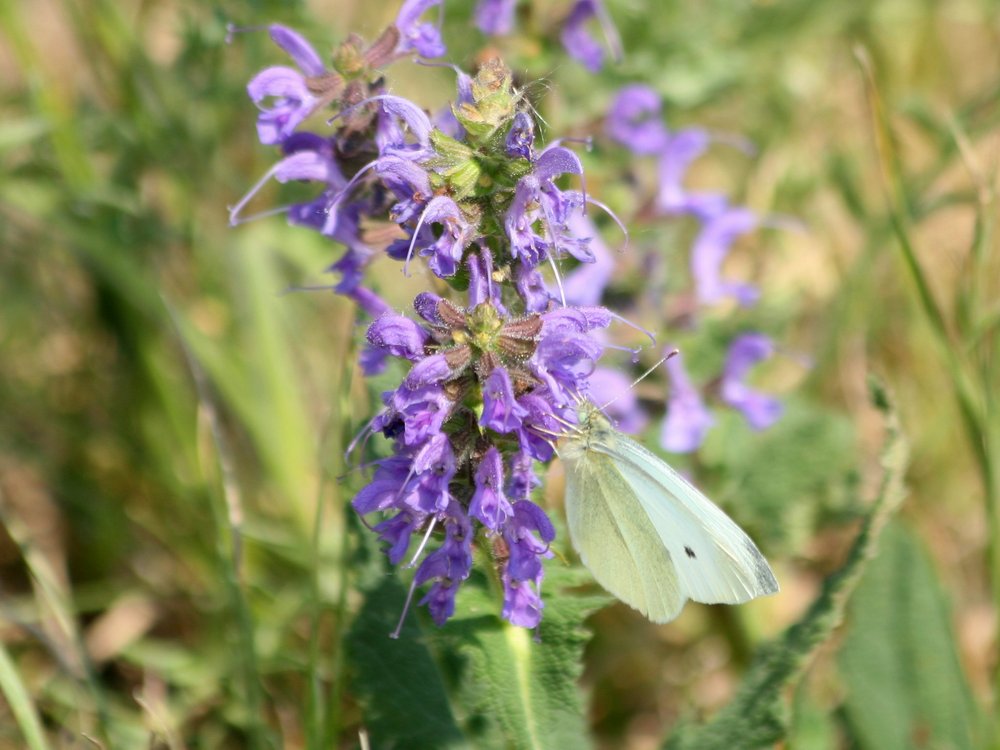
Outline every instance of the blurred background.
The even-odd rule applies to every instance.
[[[355,366],[363,331],[351,302],[325,292],[285,294],[290,287],[329,284],[323,272],[341,251],[277,216],[230,229],[226,211],[268,170],[276,155],[258,143],[245,83],[258,69],[287,60],[263,32],[240,33],[227,45],[227,27],[284,23],[303,32],[323,54],[352,31],[372,40],[397,14],[396,2],[192,2],[188,0],[0,0],[0,747],[265,747],[356,745],[372,701],[354,659],[366,580],[385,574],[347,504],[365,477],[345,464],[342,453],[399,372],[366,383]],[[680,459],[758,540],[783,584],[781,595],[738,609],[688,607],[676,623],[658,628],[619,604],[591,616],[581,675],[588,734],[599,747],[656,748],[677,724],[710,717],[730,700],[757,647],[802,618],[827,575],[841,566],[879,485],[883,421],[868,402],[867,377],[878,374],[894,396],[911,450],[906,499],[853,597],[846,621],[787,688],[790,748],[990,747],[998,677],[996,592],[1000,586],[999,258],[994,230],[1000,131],[1000,12],[988,0],[921,1],[607,2],[626,49],[624,60],[593,76],[565,57],[552,30],[567,3],[521,3],[516,34],[497,41],[469,31],[470,4],[446,2],[444,28],[450,59],[469,68],[487,48],[502,53],[549,123],[548,137],[595,134],[618,87],[641,81],[664,95],[669,126],[697,125],[750,139],[756,156],[714,151],[690,175],[692,185],[722,186],[757,212],[794,217],[801,229],[764,234],[736,248],[730,270],[761,283],[764,303],[755,315],[786,351],[757,381],[786,400],[786,417],[764,434],[725,420],[695,459]],[[599,147],[586,156],[589,191],[638,224],[634,253],[690,240],[683,227],[643,223],[637,197],[655,167]],[[402,63],[387,71],[391,90],[434,110],[453,97],[454,73]],[[373,277],[398,310],[407,307],[422,279],[401,283],[394,265],[375,263]],[[640,393],[654,416],[667,392],[646,383]],[[261,195],[264,208],[296,194],[293,186]],[[561,494],[557,468],[543,495],[554,508]],[[412,738],[373,746],[434,746]],[[398,614],[387,608],[385,633]]]

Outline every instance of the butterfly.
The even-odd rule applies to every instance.
[[[605,589],[658,624],[675,619],[688,599],[699,602],[736,604],[779,591],[779,586],[767,561],[747,534],[701,492],[658,457],[627,436],[616,430],[596,406],[586,401],[580,405],[579,424],[561,439],[558,453],[566,469],[565,502],[571,541],[587,568]]]

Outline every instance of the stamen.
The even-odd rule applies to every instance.
[[[268,27],[263,25],[240,27],[231,22],[226,22],[226,35],[223,42],[228,45],[232,44],[235,34],[262,31],[267,30]]]
[[[267,182],[277,171],[281,165],[281,160],[271,167],[245,195],[235,206],[229,207],[229,220],[230,226],[236,226],[252,219],[243,219],[238,216],[240,212],[246,205],[263,187]]]
[[[410,561],[403,567],[407,569],[414,567],[417,560],[426,546],[438,520],[436,515],[433,516],[425,534],[422,540]]]
[[[616,63],[620,63],[623,58],[623,46],[618,32],[603,3],[597,2],[594,6],[601,29],[612,56]]]
[[[410,260],[412,256],[417,238],[424,223],[427,212],[430,206],[428,202],[421,214],[415,229],[413,233],[406,257],[404,263],[402,271],[404,276],[408,278],[410,275],[408,269]]]
[[[373,428],[376,417],[371,419],[355,436],[351,441],[345,451],[344,456],[345,462],[348,460],[356,447],[358,442],[363,439],[365,444],[373,432]]]
[[[588,196],[584,196],[584,200],[600,208],[606,212],[622,231],[625,238],[625,243],[618,253],[624,253],[628,248],[630,244],[630,234],[626,226],[612,209],[601,201]]]
[[[360,168],[328,205],[326,209],[328,216],[321,233],[326,236],[332,235],[337,226],[337,210],[340,204],[364,173],[376,166],[378,159],[372,161]]]
[[[656,345],[656,338],[654,334],[648,330],[611,311],[608,312],[612,317],[629,326],[645,334],[651,341],[652,345]]]
[[[399,638],[400,634],[414,594],[416,586],[416,575],[414,578],[409,588],[402,613],[395,629],[389,635],[390,638],[395,640]]]
[[[546,256],[552,268],[556,283],[560,296],[560,300],[563,308],[567,307],[567,303],[564,289],[559,272],[551,252],[546,251]]]

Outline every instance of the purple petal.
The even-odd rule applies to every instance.
[[[250,97],[261,110],[257,122],[258,137],[261,143],[268,145],[277,144],[290,135],[299,124],[309,116],[319,101],[309,90],[301,73],[291,68],[280,66],[274,66],[261,71],[247,84],[247,90]],[[262,103],[269,99],[273,100],[270,107],[264,107]]]
[[[506,369],[502,367],[496,367],[483,383],[483,411],[480,421],[480,425],[501,433],[508,433],[520,428],[523,417],[527,416],[528,411],[515,400],[512,384]]]
[[[562,42],[568,54],[593,73],[600,70],[603,64],[604,53],[599,43],[595,40],[586,27],[587,22],[596,16],[596,0],[577,0],[565,22],[560,37]]]
[[[504,35],[509,34],[513,26],[513,19],[517,0],[479,0],[475,10],[475,24],[484,33],[490,35]]]
[[[387,351],[392,355],[414,360],[423,356],[423,349],[429,337],[426,331],[415,322],[403,316],[394,314],[386,314],[373,321],[368,328],[367,339],[372,346]]]
[[[568,148],[556,146],[546,149],[537,159],[533,172],[539,181],[550,180],[555,177],[564,174],[583,174],[583,166],[578,156]]]
[[[310,76],[323,76],[326,72],[325,67],[320,57],[306,39],[290,28],[278,24],[274,24],[269,27],[269,33],[272,40],[288,54],[304,73]]]
[[[609,109],[606,130],[609,136],[639,155],[649,155],[659,153],[668,145],[669,136],[662,122],[662,102],[659,96],[651,87],[636,84],[623,87],[618,94]],[[665,178],[661,175],[661,181]]]
[[[405,0],[396,19],[396,25],[400,33],[400,40],[397,50],[401,52],[414,50],[423,57],[428,58],[440,57],[446,53],[446,48],[441,37],[440,30],[430,23],[421,23],[419,19],[421,15],[432,7],[439,5],[442,0]]]
[[[681,361],[681,355],[676,355],[667,360],[666,365],[671,385],[666,417],[661,430],[660,443],[665,450],[676,453],[684,453],[694,451],[701,445],[708,430],[714,422],[714,418],[705,406],[700,394],[690,381]]]
[[[495,447],[491,446],[484,455],[475,474],[475,491],[469,505],[469,515],[478,519],[485,527],[495,532],[499,531],[509,517],[513,515],[513,508],[503,493],[503,471],[501,455]]]
[[[734,208],[720,214],[705,225],[694,242],[691,253],[691,266],[698,299],[704,304],[716,303],[728,296],[736,297],[744,306],[756,302],[757,290],[751,285],[723,281],[721,276],[722,266],[733,242],[741,235],[753,230],[759,224],[756,214],[745,208]]]
[[[502,611],[502,616],[514,625],[527,628],[534,628],[538,626],[542,618],[542,610],[544,605],[533,581],[512,579],[506,572],[503,577],[504,589],[504,599]]]
[[[563,287],[567,302],[573,305],[598,305],[613,274],[615,263],[611,252],[601,238],[596,228],[587,216],[575,213],[568,219],[568,227],[577,236],[590,238],[590,250],[594,262],[583,263],[567,275],[563,280]]]
[[[766,429],[779,419],[783,411],[783,406],[778,399],[750,388],[744,381],[750,369],[759,362],[772,356],[775,350],[773,342],[769,337],[758,333],[749,333],[740,336],[731,343],[719,390],[723,401],[732,407],[741,411],[753,429],[758,430]]]

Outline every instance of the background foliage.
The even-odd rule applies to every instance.
[[[545,34],[561,4],[523,4],[518,35],[498,44],[522,81],[536,87],[552,135],[594,133],[617,86],[641,80],[665,94],[670,125],[698,124],[751,138],[759,156],[714,155],[692,175],[696,184],[725,185],[756,210],[796,216],[805,227],[742,246],[731,262],[764,285],[763,318],[780,333],[789,357],[763,374],[769,388],[787,392],[788,415],[768,433],[751,434],[736,419],[715,430],[694,467],[702,484],[759,540],[782,582],[782,594],[738,609],[689,606],[676,623],[658,628],[599,593],[579,569],[551,560],[540,640],[497,619],[498,599],[484,584],[460,595],[458,616],[443,630],[412,614],[399,641],[388,640],[406,590],[346,505],[364,477],[343,464],[343,448],[375,407],[379,384],[358,378],[352,357],[360,337],[350,303],[328,294],[281,294],[292,285],[318,283],[334,256],[318,237],[273,219],[229,230],[225,211],[267,167],[273,155],[256,144],[245,80],[278,57],[265,34],[244,34],[227,46],[225,24],[289,23],[326,50],[352,30],[373,38],[395,16],[395,3],[229,3],[0,0],[0,681],[0,747],[195,747],[514,747],[751,747],[785,740],[794,748],[984,748],[994,744],[1000,566],[1000,420],[997,413],[1000,261],[994,231],[1000,116],[1000,16],[992,2],[964,1],[608,2],[625,44],[626,60],[594,77],[570,62]],[[627,216],[643,169],[598,150],[588,156],[589,189]],[[435,107],[451,96],[451,74],[402,64],[391,70],[393,88]],[[470,60],[488,41],[468,31],[468,9],[448,2],[445,34],[455,60]],[[657,227],[637,235],[638,248],[682,244],[684,227]],[[401,309],[419,288],[392,276],[382,283]],[[868,374],[878,374],[896,403],[898,418]],[[559,477],[552,476],[544,499],[559,507]],[[641,390],[653,411],[664,394]]]

